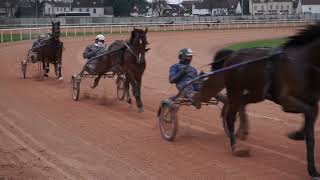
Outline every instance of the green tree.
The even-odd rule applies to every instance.
[[[130,11],[132,7],[131,2],[130,4],[129,0],[115,0],[113,3],[114,16],[129,16],[130,12]]]

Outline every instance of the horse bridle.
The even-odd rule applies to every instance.
[[[140,64],[142,63],[141,57],[141,55],[142,57],[141,52],[137,55],[133,50],[128,44],[129,43],[123,42],[126,47],[128,48],[129,52],[135,56],[137,60],[137,63]]]

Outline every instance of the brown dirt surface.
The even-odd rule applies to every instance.
[[[294,34],[297,29],[279,28],[262,29],[220,30],[192,32],[148,32],[148,39],[151,49],[147,54],[147,65],[142,84],[142,98],[145,109],[144,113],[138,114],[135,106],[129,106],[124,102],[116,101],[115,81],[111,79],[102,79],[98,87],[93,90],[89,88],[92,79],[84,79],[81,84],[81,95],[78,103],[71,99],[70,81],[71,75],[80,71],[83,65],[82,53],[86,45],[92,42],[94,37],[62,38],[66,49],[63,55],[63,81],[55,80],[51,69],[51,78],[45,80],[41,79],[36,65],[28,66],[28,79],[23,79],[19,64],[31,46],[31,41],[26,41],[0,45],[1,60],[0,65],[0,179],[166,179],[221,179],[228,180],[265,179],[298,180],[309,179],[306,166],[306,144],[289,140],[284,134],[300,127],[302,123],[302,116],[287,114],[281,111],[280,107],[268,101],[250,106],[248,110],[250,121],[250,135],[248,140],[240,144],[251,149],[251,156],[247,158],[236,158],[231,155],[228,140],[222,128],[219,107],[204,107],[198,111],[192,107],[181,107],[179,113],[179,131],[175,142],[167,142],[161,138],[156,114],[160,101],[176,93],[175,87],[168,83],[168,68],[177,61],[177,51],[184,47],[192,48],[196,54],[193,60],[193,65],[198,68],[211,62],[213,55],[217,50],[230,44],[245,41],[281,37]],[[319,147],[319,126],[317,124],[315,158],[320,164]],[[128,38],[128,34],[122,35],[107,35],[108,43],[114,40]]]

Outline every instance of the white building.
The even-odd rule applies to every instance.
[[[47,2],[45,4],[44,11],[44,15],[47,16],[53,15],[58,13],[69,12],[71,11],[70,3],[58,2],[53,3]]]
[[[293,8],[293,0],[250,0],[249,3],[249,12],[253,15],[273,14],[291,14],[295,13],[294,9]]]
[[[102,4],[101,1],[77,0],[73,0],[72,5],[72,11],[79,12],[90,12],[91,14],[91,16],[96,17],[104,16],[105,15],[104,10],[105,9]]]
[[[297,9],[297,13],[311,14],[312,13],[320,13],[320,0],[299,0]]]
[[[211,13],[209,9],[202,3],[196,3],[192,4],[192,15],[197,15],[202,16],[207,15],[211,15]]]

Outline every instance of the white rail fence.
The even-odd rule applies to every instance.
[[[133,28],[148,28],[149,31],[179,31],[202,30],[208,30],[231,29],[258,28],[268,28],[291,27],[302,27],[307,25],[313,23],[313,21],[305,20],[284,20],[282,21],[240,21],[218,22],[192,22],[175,24],[165,23],[146,23],[124,24],[100,24],[78,25],[71,25],[61,26],[61,36],[66,37],[101,34],[117,34],[126,33],[130,32]],[[31,40],[36,38],[39,33],[44,32],[51,32],[51,27],[47,26],[47,27],[18,28],[4,29],[0,29],[1,34],[0,37],[0,43],[9,42],[23,40]]]

